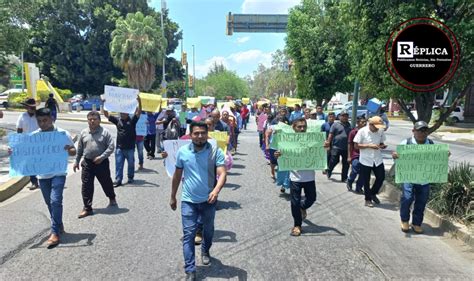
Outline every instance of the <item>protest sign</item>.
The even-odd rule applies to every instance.
[[[287,102],[287,97],[279,97],[278,104],[281,106],[285,106]]]
[[[167,107],[168,105],[168,98],[162,98],[161,101],[161,109],[163,109]]]
[[[160,111],[162,96],[153,94],[143,93],[140,92],[139,95],[141,100],[142,106],[142,111],[151,112],[158,112]]]
[[[280,171],[297,170],[322,170],[327,168],[327,154],[324,147],[325,137],[325,132],[311,132],[301,133],[280,131],[273,137],[277,145],[277,150],[281,151],[281,155],[278,159],[278,166]]]
[[[191,108],[195,108],[200,109],[201,107],[201,99],[199,98],[188,98],[186,99],[187,107],[191,109]]]
[[[137,97],[139,92],[137,89],[124,88],[105,85],[104,94],[105,101],[104,108],[105,110],[113,112],[126,113],[132,114],[135,112],[138,105]]]
[[[147,124],[148,120],[147,119],[147,115],[142,113],[136,125],[136,135],[139,136],[146,136],[147,134]]]
[[[247,105],[250,103],[250,98],[242,98],[242,104]]]
[[[302,99],[292,98],[287,98],[286,102],[286,106],[289,107],[293,107],[297,104],[302,105]]]
[[[228,136],[227,132],[214,131],[208,133],[209,137],[216,140],[217,142],[218,147],[222,149],[224,153],[224,156],[227,152],[227,147],[229,139],[229,134]]]
[[[322,125],[325,123],[325,120],[318,120],[308,119],[307,122],[307,131],[311,131],[320,132],[321,130]]]
[[[187,112],[185,111],[180,111],[179,114],[179,121],[181,125],[186,124],[186,120]]]
[[[52,131],[50,132],[43,132],[31,134],[11,134],[8,136],[9,146],[12,150],[10,157],[10,166],[9,175],[12,177],[51,174],[63,174],[67,173],[68,159],[68,153],[64,148],[69,142],[68,138],[65,132]]]
[[[397,145],[397,153],[399,157],[396,161],[395,170],[396,168],[395,183],[411,183],[415,184],[434,183],[447,183],[449,166],[448,167],[449,147],[447,144],[440,144],[420,145],[415,144],[411,145]]]
[[[164,150],[165,151],[166,151],[168,155],[166,159],[165,160],[165,165],[166,171],[169,177],[172,177],[175,171],[176,167],[176,159],[178,150],[183,146],[191,143],[193,141],[189,140],[166,140],[163,142]],[[209,142],[212,146],[216,147],[217,144],[215,140],[210,139]]]

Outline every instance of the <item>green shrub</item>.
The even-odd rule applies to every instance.
[[[431,189],[430,199],[428,206],[436,212],[440,214],[449,216],[458,220],[468,225],[474,222],[474,172],[469,163],[465,162],[450,168],[448,175],[448,182],[441,184],[432,184]]]
[[[22,105],[20,103],[25,101],[27,98],[27,92],[22,92],[24,93],[13,93],[9,94],[8,101],[10,107],[22,107]]]

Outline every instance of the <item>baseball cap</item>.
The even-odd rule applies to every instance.
[[[317,114],[317,110],[316,109],[312,109],[310,113],[311,115],[316,114]]]
[[[424,128],[428,128],[428,124],[424,121],[419,121],[414,124],[414,128],[415,130],[419,130]]]
[[[339,115],[349,115],[347,111],[346,110],[342,110]]]
[[[371,124],[375,126],[376,128],[380,129],[384,129],[386,127],[381,117],[377,116],[373,116],[375,117],[369,118],[369,124]]]
[[[172,105],[168,105],[166,109],[168,111],[173,111],[174,110],[174,106]]]

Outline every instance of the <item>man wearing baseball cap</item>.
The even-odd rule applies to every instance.
[[[414,205],[412,213],[412,228],[415,233],[419,234],[423,233],[421,226],[423,220],[425,207],[429,198],[429,193],[430,187],[429,183],[418,184],[404,183],[400,203],[401,230],[404,232],[409,232],[410,208],[414,201]],[[427,137],[428,124],[424,121],[419,121],[414,124],[413,132],[413,136],[403,140],[400,145],[409,145],[416,144],[418,145],[433,144],[433,141]],[[392,154],[393,159],[397,159],[398,155],[395,151]]]
[[[29,98],[24,102],[20,103],[25,107],[26,111],[20,115],[16,123],[17,133],[31,133],[39,129],[36,117],[36,108],[39,104],[33,98]],[[30,181],[32,185],[28,189],[33,190],[39,188],[38,180],[36,176],[30,176]]]
[[[355,149],[360,149],[359,161],[361,165],[360,170],[360,175],[364,183],[365,206],[370,207],[374,207],[373,203],[380,204],[380,202],[376,195],[379,191],[385,178],[385,172],[381,150],[386,148],[384,131],[385,125],[382,119],[378,116],[375,116],[369,119],[369,126],[360,129],[353,140]],[[370,189],[370,177],[373,170],[375,177],[375,182]]]

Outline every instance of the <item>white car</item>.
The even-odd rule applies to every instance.
[[[9,89],[0,94],[0,104],[3,105],[4,108],[7,108],[8,106],[8,98],[10,94],[15,93],[22,93],[22,89]]]
[[[450,115],[449,117],[451,117],[455,123],[464,121],[464,112],[463,107],[459,106],[457,106]],[[411,111],[416,120],[418,118],[417,113],[417,111]],[[437,107],[438,106],[434,106],[433,109],[436,109]]]

